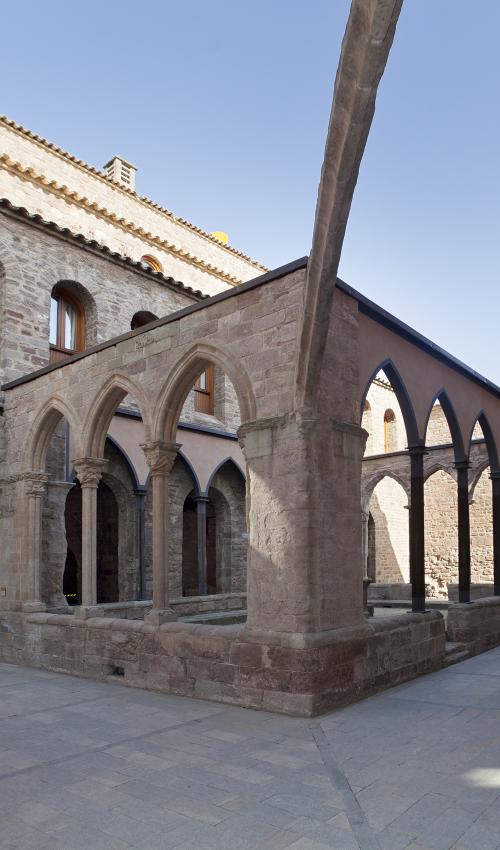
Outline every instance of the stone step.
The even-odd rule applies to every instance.
[[[448,666],[462,661],[471,656],[470,650],[466,644],[447,641],[445,648],[445,654],[444,665]]]

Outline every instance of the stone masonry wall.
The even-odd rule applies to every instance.
[[[6,154],[11,161],[33,169],[32,175],[22,174],[0,160],[0,196],[9,199],[14,205],[24,207],[30,212],[108,246],[112,250],[137,260],[146,254],[152,254],[161,261],[165,274],[210,294],[226,289],[230,284],[212,271],[210,266],[243,281],[262,273],[262,266],[238,253],[227,249],[222,244],[195,228],[186,226],[181,219],[142,202],[138,195],[125,191],[111,181],[80,167],[69,159],[19,132],[0,121],[0,153]],[[147,238],[146,232],[165,240],[184,251],[185,255],[169,252]],[[201,268],[189,260],[189,255],[203,261],[209,267]],[[119,222],[124,219],[142,229],[142,234]],[[69,188],[67,192],[58,191],[50,181]],[[45,178],[45,184],[36,178],[38,174]],[[83,203],[81,199],[86,199],[95,206]],[[105,208],[107,214],[99,211],[97,207]]]

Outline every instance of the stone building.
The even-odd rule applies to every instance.
[[[500,389],[337,278],[338,262],[356,178],[374,110],[376,93],[395,31],[402,0],[353,0],[337,75],[310,255],[268,273],[248,258],[135,193],[133,165],[115,156],[101,174],[10,121],[2,123],[0,231],[0,361],[3,374],[0,456],[0,658],[102,678],[118,676],[130,685],[306,715],[448,663],[446,640],[473,653],[500,641]],[[366,572],[389,594],[410,590],[412,612],[383,619],[365,617],[363,586]],[[446,627],[440,612],[426,611],[426,596],[449,594],[460,600],[449,608]],[[475,587],[485,597],[471,602]]]

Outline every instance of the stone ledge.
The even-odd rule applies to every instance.
[[[500,597],[493,596],[484,598],[468,603],[459,603],[451,605],[448,610],[447,627],[448,640],[454,643],[466,644],[468,650],[474,653],[489,648],[500,645]]]

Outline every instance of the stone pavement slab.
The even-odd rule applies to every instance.
[[[311,721],[99,683],[45,671],[0,664],[0,850],[226,850],[472,850],[500,850],[500,648]]]

